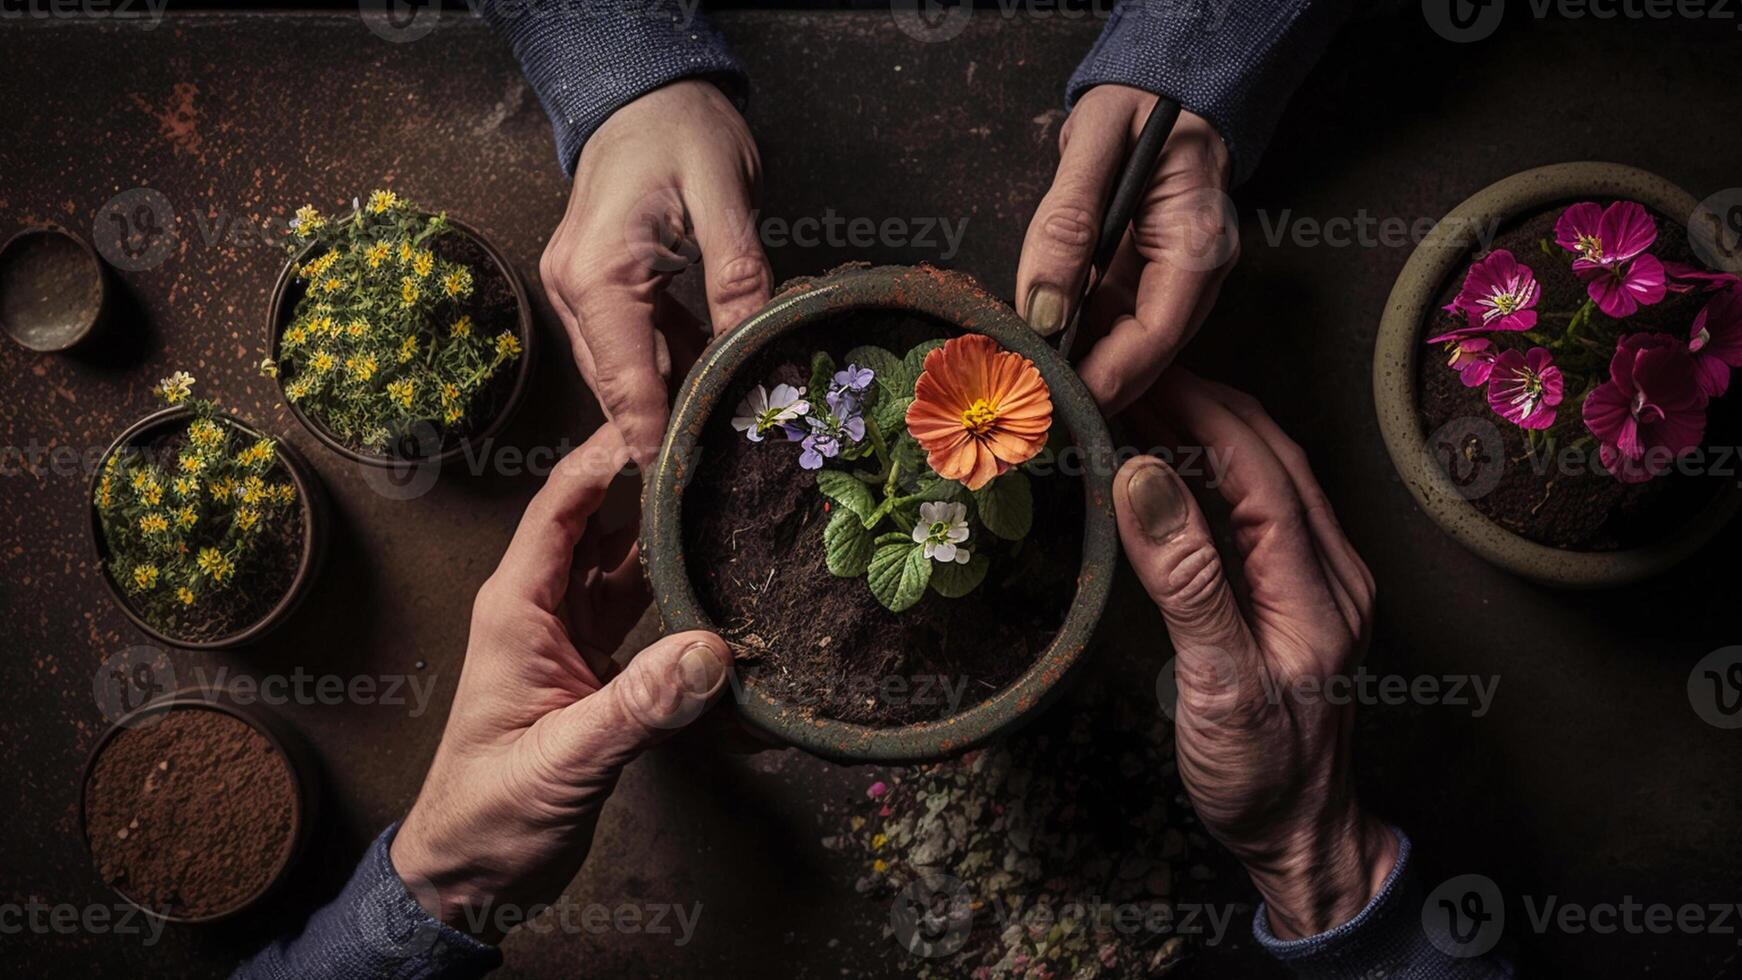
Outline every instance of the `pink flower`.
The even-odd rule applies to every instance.
[[[1634,334],[1621,337],[1610,366],[1611,378],[1587,394],[1582,410],[1586,426],[1600,442],[1599,457],[1606,468],[1622,482],[1641,483],[1667,470],[1674,459],[1697,448],[1704,438],[1706,397],[1698,381],[1693,358],[1682,341],[1667,334]]]
[[[1544,348],[1534,346],[1525,354],[1513,349],[1503,352],[1494,360],[1487,395],[1490,407],[1507,420],[1527,429],[1547,429],[1554,423],[1557,405],[1563,400],[1564,386],[1561,371],[1552,364],[1552,354]]]
[[[1702,287],[1704,291],[1711,292],[1729,288],[1742,284],[1742,278],[1732,273],[1703,270],[1691,265],[1673,261],[1662,263],[1668,278],[1667,287],[1670,292],[1686,293]]]
[[[1655,242],[1657,231],[1654,221],[1644,207],[1632,201],[1617,201],[1604,210],[1594,203],[1586,202],[1570,206],[1555,223],[1556,243],[1578,255],[1571,266],[1575,274],[1587,284],[1588,295],[1606,315],[1619,319],[1632,314],[1641,305],[1650,305],[1662,300],[1668,285],[1663,265],[1656,257],[1643,253]]]
[[[1517,261],[1508,250],[1497,249],[1471,266],[1458,296],[1444,310],[1464,317],[1467,325],[1429,339],[1437,342],[1489,331],[1502,332],[1530,330],[1535,324],[1538,316],[1533,308],[1540,294],[1540,287],[1530,269]]]
[[[888,785],[882,781],[876,781],[867,788],[867,796],[871,799],[875,800],[880,798],[888,792]]]
[[[1697,315],[1693,323],[1687,349],[1693,356],[1697,378],[1702,392],[1709,397],[1721,396],[1727,389],[1731,367],[1742,367],[1742,284],[1715,295]]]
[[[1461,383],[1466,387],[1476,387],[1486,383],[1492,372],[1496,354],[1489,339],[1477,337],[1465,337],[1449,342],[1450,355],[1447,364],[1459,373]]]
[[[1657,233],[1655,222],[1643,206],[1632,201],[1615,201],[1606,210],[1591,202],[1578,203],[1568,208],[1555,224],[1556,243],[1580,256],[1578,261],[1606,267],[1619,265],[1641,254],[1654,243]]]

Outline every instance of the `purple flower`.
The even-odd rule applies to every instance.
[[[1526,429],[1547,429],[1553,425],[1556,414],[1555,407],[1562,401],[1564,384],[1560,370],[1552,364],[1552,354],[1544,348],[1534,346],[1525,354],[1513,349],[1503,352],[1494,360],[1487,395],[1490,407],[1504,418]]]
[[[1476,387],[1487,383],[1493,370],[1496,354],[1489,340],[1477,337],[1468,337],[1451,341],[1448,345],[1450,353],[1447,365],[1459,372],[1461,383],[1466,387]]]
[[[1691,265],[1672,261],[1663,262],[1668,279],[1667,287],[1669,291],[1680,293],[1690,292],[1697,288],[1701,288],[1708,293],[1734,287],[1742,283],[1742,278],[1733,273],[1703,270]]]
[[[1540,287],[1530,269],[1517,261],[1508,250],[1497,249],[1471,266],[1458,296],[1445,307],[1445,311],[1465,317],[1466,325],[1432,338],[1428,342],[1438,342],[1466,337],[1481,332],[1504,332],[1530,330],[1538,319],[1534,308],[1540,293]]]
[[[825,397],[829,411],[825,413],[812,413],[804,418],[810,431],[795,434],[803,446],[799,464],[806,469],[820,469],[826,459],[838,456],[843,446],[856,443],[865,438],[865,423],[857,400],[850,393],[830,391]],[[788,439],[796,438],[794,431],[788,428]]]
[[[1590,201],[1570,206],[1557,221],[1555,231],[1557,244],[1578,256],[1571,265],[1575,274],[1587,284],[1588,295],[1606,315],[1618,319],[1631,315],[1641,306],[1660,302],[1668,288],[1664,263],[1644,251],[1654,243],[1657,235],[1656,223],[1640,203],[1619,200],[1603,210]]]
[[[1717,397],[1727,390],[1731,368],[1742,367],[1742,285],[1733,285],[1710,300],[1693,321],[1687,350],[1693,355],[1696,374],[1701,390],[1709,397]]]
[[[860,393],[865,392],[874,379],[875,375],[872,369],[859,366],[850,362],[843,370],[836,372],[833,376],[833,390]]]

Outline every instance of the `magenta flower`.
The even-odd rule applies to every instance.
[[[1709,397],[1716,397],[1726,392],[1731,368],[1742,367],[1742,286],[1733,286],[1712,298],[1694,319],[1687,348],[1693,357],[1697,379],[1702,392]]]
[[[1552,354],[1544,348],[1534,346],[1526,354],[1512,349],[1502,353],[1493,361],[1487,396],[1491,408],[1507,420],[1527,429],[1546,429],[1553,425],[1556,414],[1555,407],[1563,400],[1564,386],[1561,371],[1552,364]]]
[[[1722,290],[1742,284],[1742,278],[1732,273],[1703,270],[1691,265],[1667,260],[1663,265],[1668,278],[1667,288],[1672,292],[1686,293],[1700,287],[1707,292]]]
[[[1517,261],[1509,251],[1498,248],[1471,266],[1458,296],[1444,308],[1448,312],[1465,317],[1466,325],[1432,338],[1428,342],[1437,342],[1465,337],[1481,332],[1504,332],[1529,330],[1536,324],[1537,315],[1533,308],[1540,294],[1540,287],[1530,269]]]
[[[1492,372],[1496,354],[1489,339],[1475,337],[1467,337],[1451,341],[1447,346],[1451,353],[1447,364],[1459,373],[1461,383],[1466,387],[1476,387],[1486,383]]]
[[[1621,337],[1610,366],[1611,378],[1587,394],[1582,410],[1586,426],[1600,442],[1599,459],[1614,476],[1627,483],[1644,482],[1667,470],[1674,459],[1699,447],[1705,433],[1707,397],[1698,382],[1693,358],[1682,341],[1667,334],[1634,334]]]
[[[1578,255],[1572,264],[1572,271],[1587,284],[1588,295],[1606,315],[1619,319],[1630,315],[1640,307],[1661,301],[1668,287],[1664,267],[1656,257],[1643,253],[1655,242],[1657,231],[1654,221],[1644,207],[1632,201],[1617,201],[1604,210],[1589,201],[1569,207],[1556,222],[1555,232],[1557,244]]]
[[[1604,210],[1594,203],[1586,202],[1570,206],[1557,221],[1555,231],[1557,244],[1579,255],[1578,261],[1607,267],[1620,265],[1641,254],[1654,243],[1657,233],[1655,222],[1643,206],[1632,201],[1616,201]]]

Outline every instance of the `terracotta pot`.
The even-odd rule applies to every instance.
[[[1041,711],[1085,650],[1105,605],[1118,554],[1111,481],[1116,468],[1108,431],[1094,401],[1068,363],[1007,306],[980,288],[969,276],[928,268],[853,266],[791,284],[758,313],[706,351],[685,380],[659,459],[643,490],[642,555],[667,631],[718,630],[702,609],[686,570],[681,522],[682,499],[701,434],[739,370],[759,352],[788,333],[856,309],[877,309],[918,313],[964,332],[981,333],[1034,362],[1051,391],[1056,419],[1067,426],[1085,459],[1083,548],[1076,595],[1054,640],[1020,678],[985,701],[947,718],[883,729],[819,717],[775,700],[750,680],[744,684],[738,710],[754,729],[823,757],[852,762],[913,763],[957,754],[1013,729]],[[872,334],[856,340],[873,345],[880,339]]]
[[[1398,278],[1383,313],[1375,349],[1373,374],[1376,406],[1384,443],[1402,479],[1426,513],[1458,542],[1490,562],[1520,576],[1549,586],[1584,589],[1622,586],[1662,572],[1694,553],[1742,509],[1742,489],[1732,482],[1672,536],[1645,546],[1604,552],[1561,549],[1529,540],[1491,521],[1470,502],[1471,491],[1454,484],[1435,455],[1422,428],[1418,382],[1420,358],[1432,351],[1424,342],[1425,330],[1443,288],[1466,267],[1479,230],[1505,223],[1510,219],[1582,200],[1630,199],[1674,220],[1688,220],[1697,209],[1694,197],[1668,181],[1643,170],[1610,163],[1584,162],[1547,166],[1519,173],[1484,188],[1452,210],[1417,246]]]
[[[487,254],[497,273],[507,282],[517,301],[516,329],[523,351],[515,363],[512,387],[497,414],[484,428],[439,452],[415,458],[372,454],[347,446],[287,396],[283,399],[291,414],[324,445],[345,458],[363,464],[387,468],[400,468],[413,464],[443,463],[463,456],[471,446],[485,444],[503,430],[521,401],[530,378],[535,352],[532,312],[524,286],[513,266],[499,250],[473,226],[449,216],[449,227],[471,239]],[[293,267],[308,258],[316,245],[311,242],[287,261],[274,286],[267,322],[267,356],[278,360],[282,334],[292,318],[304,290],[293,274]],[[283,397],[283,379],[276,380]],[[439,444],[439,432],[430,437]]]
[[[304,529],[302,549],[296,573],[286,594],[262,618],[232,634],[212,640],[188,640],[170,636],[149,623],[133,609],[120,585],[113,580],[108,571],[109,554],[94,500],[97,483],[101,476],[102,462],[93,473],[84,498],[90,515],[91,538],[99,572],[117,606],[142,631],[159,643],[191,650],[226,650],[255,642],[287,620],[311,588],[325,555],[330,520],[324,488],[313,469],[293,446],[281,439],[275,441],[278,456],[297,491]],[[116,438],[103,455],[103,462],[125,446],[142,443],[168,428],[185,424],[191,414],[186,407],[170,407],[141,418]],[[250,439],[264,438],[266,434],[226,413],[220,416],[226,423]]]
[[[207,693],[197,689],[185,689],[153,699],[116,720],[97,741],[87,757],[80,783],[79,838],[88,848],[87,799],[90,781],[102,752],[120,732],[147,723],[149,715],[180,709],[219,711],[239,719],[261,734],[285,761],[296,790],[296,809],[292,820],[291,845],[265,885],[253,895],[230,908],[202,916],[167,915],[136,902],[118,886],[109,886],[118,897],[150,916],[166,922],[185,924],[208,924],[227,920],[256,907],[277,891],[306,849],[321,803],[315,756],[293,727],[268,710],[253,703],[240,703],[226,689]]]

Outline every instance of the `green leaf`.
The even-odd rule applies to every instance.
[[[933,563],[925,557],[923,547],[908,540],[904,543],[893,543],[879,547],[871,559],[867,579],[871,590],[880,603],[893,612],[900,612],[910,607],[922,597],[930,578]]]
[[[893,460],[898,461],[903,474],[915,477],[929,471],[925,466],[926,455],[912,435],[903,429],[898,437],[890,445],[890,454]]]
[[[973,553],[967,563],[939,563],[932,569],[929,584],[933,590],[948,598],[958,598],[970,592],[980,584],[986,575],[990,563],[984,554]]]
[[[836,577],[857,577],[867,572],[875,547],[872,535],[857,516],[843,508],[834,512],[824,530],[827,568]]]
[[[818,351],[813,357],[807,394],[813,412],[827,412],[826,397],[835,369],[834,363],[828,352]]]
[[[903,363],[907,370],[916,381],[919,376],[923,371],[924,360],[931,351],[944,345],[945,340],[937,339],[923,342],[909,350],[903,358]]]
[[[878,547],[892,544],[903,543],[913,544],[910,532],[886,532],[877,536],[874,543]]]
[[[905,396],[883,392],[871,409],[871,418],[886,438],[897,432],[905,434],[905,415],[912,400],[910,385]]]
[[[1032,524],[1033,509],[1032,492],[1028,476],[1019,469],[1013,469],[998,477],[979,490],[972,492],[981,523],[991,533],[1007,540],[1021,540],[1028,534]]]
[[[934,477],[922,482],[916,495],[917,502],[944,501],[958,500],[965,491],[965,487],[956,481],[940,477]]]
[[[831,500],[863,521],[867,521],[876,510],[877,504],[869,487],[852,474],[838,470],[822,470],[817,473],[818,490]]]

